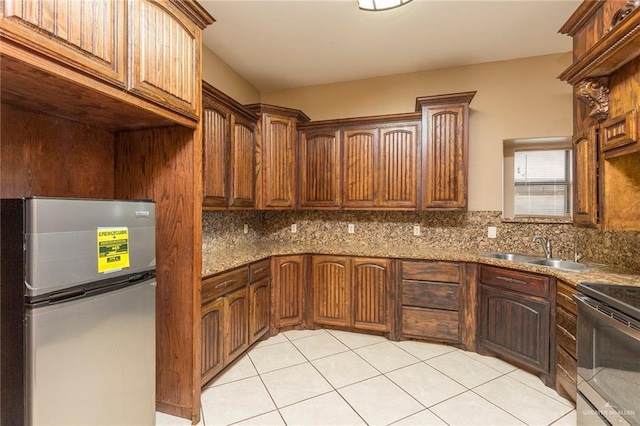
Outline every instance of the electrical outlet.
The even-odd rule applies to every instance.
[[[244,224],[243,233],[246,234],[249,232],[249,226],[248,224]]]
[[[355,225],[350,223],[349,225],[348,223],[348,233],[353,234],[355,233]]]
[[[421,226],[419,225],[414,225],[413,228],[413,235],[416,236],[420,236],[421,234]]]
[[[488,228],[488,232],[487,234],[488,238],[494,239],[497,238],[497,228],[494,226],[489,226]]]
[[[297,233],[297,224],[293,223],[295,224],[291,224],[291,233]]]

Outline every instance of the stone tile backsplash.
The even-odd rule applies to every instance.
[[[493,252],[517,252],[543,255],[541,244],[532,241],[534,235],[541,235],[551,240],[554,250],[554,256],[573,260],[575,252],[581,255],[585,261],[608,264],[640,271],[640,232],[619,232],[575,229],[571,223],[536,223],[503,221],[499,211],[442,212],[421,212],[325,211],[204,211],[203,216],[203,250],[225,247],[232,249],[234,244],[270,243],[305,243],[320,247],[335,247],[341,244],[386,247],[400,247],[409,245],[417,250],[423,249],[473,253],[478,254]],[[488,226],[497,227],[497,238],[491,239],[487,237]],[[414,225],[421,225],[421,236],[413,236]],[[355,233],[350,235],[347,231],[349,222],[355,225]],[[298,226],[296,234],[289,231],[294,223]],[[243,234],[243,228],[245,223],[249,225],[249,233]]]

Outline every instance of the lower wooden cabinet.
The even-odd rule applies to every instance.
[[[217,374],[221,371],[224,366],[224,329],[223,325],[224,307],[224,302],[223,298],[218,298],[204,305],[202,309],[201,330],[201,383],[206,383]]]
[[[224,342],[224,364],[228,364],[244,352],[248,348],[249,344],[248,326],[249,320],[249,294],[247,286],[235,291],[224,297],[224,327],[225,331]]]
[[[402,261],[401,266],[402,272],[401,309],[402,322],[401,327],[401,333],[403,337],[424,339],[454,343],[461,343],[461,316],[463,311],[462,307],[460,287],[461,273],[461,265],[457,263],[445,262],[413,261]]]
[[[556,352],[555,356],[556,374],[556,391],[563,396],[575,402],[577,393],[577,363],[576,344],[577,322],[577,306],[572,297],[576,292],[575,288],[565,283],[558,281],[556,285],[557,290],[556,297]]]
[[[553,324],[550,297],[551,279],[545,276],[490,266],[480,266],[480,289],[479,340],[480,348],[500,356],[517,365],[539,374],[548,386],[556,380],[552,373],[550,360]]]
[[[250,275],[249,298],[250,307],[249,318],[249,344],[252,344],[269,332],[271,307],[271,278],[270,259],[257,263],[250,266]]]
[[[351,330],[362,330],[389,333],[393,328],[393,318],[391,298],[392,290],[391,261],[386,259],[319,255],[313,255],[311,263],[311,287],[313,303],[312,320],[313,325],[322,325]]]
[[[305,255],[295,255],[293,256],[277,256],[272,258],[272,284],[271,293],[272,325],[273,329],[277,329],[290,328],[302,326],[304,320],[305,292],[305,278],[306,274],[305,265]]]

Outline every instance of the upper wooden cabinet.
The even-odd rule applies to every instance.
[[[199,119],[200,103],[201,31],[214,20],[198,3],[169,0],[76,0],[10,0],[4,2],[0,24],[3,39],[12,42],[11,48],[3,49],[9,56],[49,72],[54,69],[41,61],[39,57],[46,57],[55,63],[117,87],[119,91],[94,86],[78,77],[67,74],[66,78],[91,90],[101,90],[131,103],[136,102],[123,95],[129,93],[194,121]],[[67,104],[60,111],[70,118],[80,113]],[[26,47],[40,56],[33,57],[13,49],[14,46]],[[101,120],[116,120],[109,117],[105,119],[103,110]],[[109,104],[103,103],[104,110],[108,110]],[[86,100],[92,97],[82,96]]]
[[[559,31],[573,38],[573,63],[558,77],[574,85],[574,149],[577,185],[576,204],[574,223],[578,226],[597,226],[604,229],[640,230],[640,175],[636,172],[640,159],[640,120],[638,112],[640,104],[640,8],[636,2],[619,0],[589,1],[585,0]],[[593,152],[594,146],[597,151],[597,159]]]
[[[477,92],[466,92],[447,95],[421,97],[416,99],[416,111],[422,111],[422,141],[424,154],[422,158],[422,186],[423,208],[432,209],[466,209],[468,194],[468,124],[469,104]]]
[[[301,209],[338,209],[341,205],[341,181],[340,130],[335,128],[326,129],[306,129],[300,132],[300,160],[299,164],[300,174],[299,196]]]
[[[256,149],[255,132],[257,117],[250,111],[210,85],[203,81],[203,128],[202,132],[203,146],[203,207],[208,208],[256,208]]]
[[[201,32],[195,22],[187,19],[178,2],[174,3],[168,0],[129,0],[129,26],[128,30],[129,52],[129,70],[128,89],[152,101],[188,115],[197,118],[200,108],[200,60]]]
[[[126,0],[106,0],[102,1],[88,0],[69,1],[65,0],[8,0],[4,2],[3,18],[0,24],[4,36],[55,60],[72,66],[82,71],[124,88],[126,84],[126,59],[127,55],[126,40]]]
[[[258,177],[257,181],[258,207],[265,209],[294,209],[297,204],[297,138],[297,123],[310,121],[308,117],[300,111],[292,109],[263,104],[251,104],[246,107],[259,116],[257,144],[257,169]]]
[[[343,151],[343,207],[348,208],[371,208],[376,207],[376,171],[378,147],[378,131],[374,128],[360,129],[346,130],[342,133],[344,139],[342,143]]]

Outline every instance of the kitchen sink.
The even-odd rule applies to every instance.
[[[484,257],[534,265],[549,267],[562,270],[576,272],[586,271],[595,267],[594,265],[585,264],[567,260],[552,258],[547,258],[539,256],[516,253],[502,252],[500,253],[493,253],[485,254]]]
[[[545,260],[545,258],[538,256],[529,255],[516,253],[491,253],[483,255],[484,257],[517,262],[522,262],[527,263],[533,261],[541,260]]]
[[[566,260],[558,259],[546,259],[534,260],[526,262],[527,263],[555,268],[570,271],[576,272],[583,271],[593,268],[593,266],[576,262]]]

